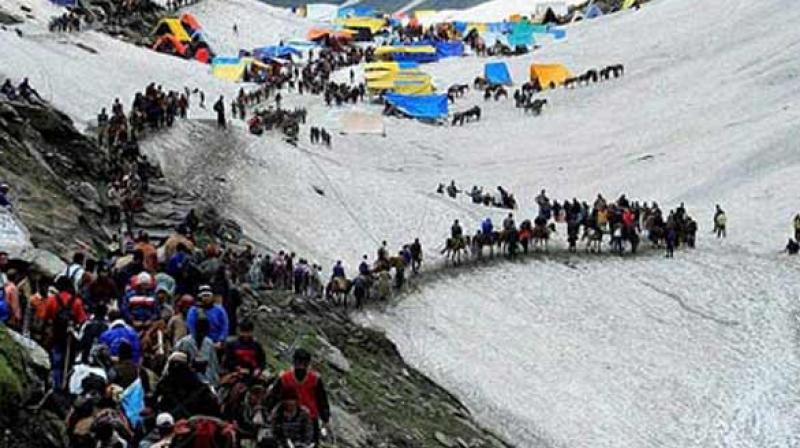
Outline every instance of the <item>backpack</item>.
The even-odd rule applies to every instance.
[[[64,340],[67,335],[67,331],[70,326],[75,323],[75,317],[73,309],[75,297],[71,295],[67,303],[63,305],[60,296],[56,296],[57,308],[58,306],[53,322],[53,329],[56,340]]]

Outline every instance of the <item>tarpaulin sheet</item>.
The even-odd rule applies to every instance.
[[[484,75],[489,84],[495,85],[512,84],[512,80],[506,63],[502,62],[497,62],[493,63],[487,63],[485,66]]]
[[[414,95],[386,94],[384,97],[386,101],[393,105],[403,112],[411,116],[416,118],[435,119],[447,116],[448,112],[448,103],[447,96],[443,94],[423,95]]]

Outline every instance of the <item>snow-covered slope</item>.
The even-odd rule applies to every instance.
[[[290,248],[326,264],[340,258],[353,263],[384,239],[393,247],[419,236],[432,260],[456,217],[471,231],[486,214],[500,219],[504,213],[433,194],[437,183],[455,179],[461,187],[502,185],[518,195],[522,216],[533,215],[532,198],[543,187],[556,199],[627,195],[671,207],[682,201],[702,225],[700,248],[673,261],[659,259],[578,261],[578,270],[555,263],[491,267],[442,283],[403,303],[389,316],[370,316],[374,324],[385,327],[406,356],[465,398],[480,415],[524,447],[541,440],[552,446],[692,446],[797,446],[798,392],[793,382],[800,370],[794,347],[798,271],[777,253],[791,230],[791,217],[795,214],[800,157],[794,147],[799,138],[797,109],[800,35],[794,25],[800,17],[794,0],[659,0],[644,8],[570,26],[568,40],[549,43],[540,52],[508,61],[517,84],[525,80],[530,62],[562,61],[576,72],[613,63],[625,63],[626,77],[586,88],[545,93],[550,104],[539,118],[522,115],[510,102],[485,102],[474,91],[452,108],[459,111],[478,103],[484,110],[483,121],[456,128],[386,118],[387,137],[334,135],[332,150],[310,145],[306,134],[296,149],[275,135],[259,138],[247,134],[240,121],[223,133],[208,125],[209,112],[193,109],[191,122],[146,143],[145,150],[164,161],[166,172],[224,178],[228,212],[258,241],[273,248]],[[23,27],[24,37],[0,30],[0,75],[25,76],[48,98],[79,121],[88,122],[117,95],[126,102],[151,79],[169,88],[201,87],[210,101],[221,93],[229,97],[241,87],[211,78],[208,67],[132,47],[95,33],[53,37],[33,21]],[[252,0],[214,1],[193,6],[214,45],[233,50],[303,33],[304,22]],[[482,75],[483,59],[462,58],[426,66],[441,88]],[[336,115],[316,98],[285,94],[285,104],[309,107],[309,124],[335,129]],[[721,243],[707,236],[714,204],[721,203],[729,215],[729,239]],[[196,146],[227,148],[213,157]],[[45,8],[45,0],[30,0],[36,12]],[[358,105],[359,109],[380,113],[380,106]]]

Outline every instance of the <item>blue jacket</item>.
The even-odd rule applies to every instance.
[[[368,263],[364,261],[362,261],[362,262],[359,266],[359,273],[362,275],[369,275],[370,271],[370,269]]]
[[[493,231],[493,226],[492,221],[488,218],[482,222],[482,229],[481,229],[483,234],[491,234]]]
[[[224,342],[228,335],[229,329],[228,315],[224,308],[218,304],[214,304],[211,308],[203,309],[206,317],[209,320],[210,328],[208,336],[213,342]],[[191,334],[195,335],[195,325],[197,321],[200,310],[199,306],[193,306],[189,311],[187,317],[187,326]]]
[[[131,345],[133,354],[133,361],[138,364],[141,357],[141,349],[138,335],[134,329],[123,322],[123,321],[119,320],[112,323],[108,330],[102,333],[97,341],[109,347],[110,351],[113,356],[118,356],[120,344],[125,341]]]
[[[189,260],[188,254],[181,252],[176,252],[170,259],[166,270],[167,274],[168,274],[174,278],[178,278],[182,272],[186,264]]]
[[[341,265],[337,265],[333,267],[332,272],[332,278],[341,277],[345,278],[345,271],[343,266]]]

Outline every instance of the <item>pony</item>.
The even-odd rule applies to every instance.
[[[526,114],[530,112],[535,116],[539,116],[541,113],[544,106],[548,104],[548,99],[537,99],[524,105],[524,110]]]
[[[581,240],[586,240],[587,242],[585,249],[588,254],[590,252],[595,253],[602,253],[602,246],[603,232],[599,228],[595,227],[586,226]]]
[[[462,262],[462,255],[466,254],[469,243],[468,238],[460,237],[462,238],[449,238],[446,240],[444,249],[442,249],[440,253],[446,257],[446,259],[457,265]]]

